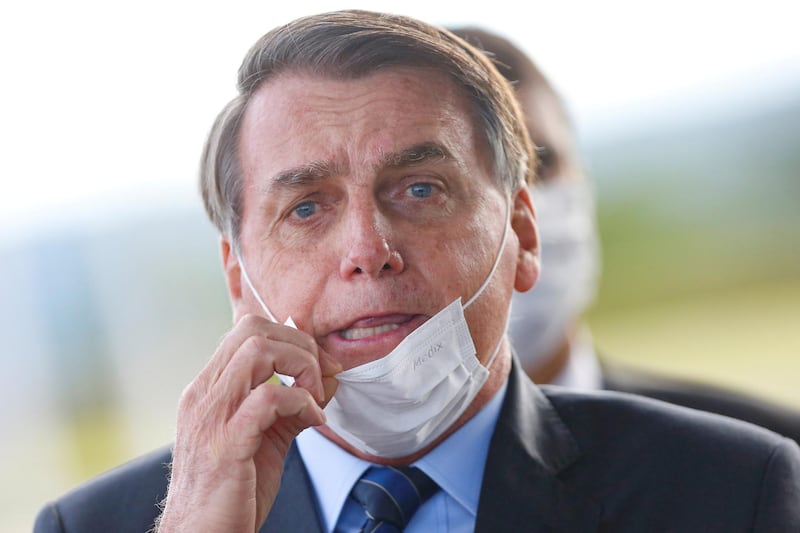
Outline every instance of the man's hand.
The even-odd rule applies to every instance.
[[[160,533],[182,531],[255,532],[262,525],[274,501],[281,480],[283,462],[292,440],[305,428],[325,423],[322,409],[334,394],[337,383],[333,376],[341,370],[340,365],[324,352],[307,333],[252,315],[242,318],[226,336],[207,365],[184,391],[178,406],[177,431],[170,484],[159,528]],[[295,386],[289,387],[267,380],[276,372],[295,377]]]

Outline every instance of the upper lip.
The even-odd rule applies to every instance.
[[[415,313],[405,313],[385,312],[380,314],[366,315],[355,319],[345,326],[337,329],[334,331],[342,331],[357,328],[368,328],[377,327],[388,324],[403,324],[419,314]]]
[[[406,313],[387,312],[379,314],[372,314],[364,315],[349,322],[343,327],[338,327],[332,330],[328,335],[332,334],[344,337],[345,332],[361,329],[377,328],[381,326],[390,325],[396,325],[400,327],[423,315],[415,313]],[[372,337],[376,333],[384,333],[382,332],[365,333],[364,338]]]

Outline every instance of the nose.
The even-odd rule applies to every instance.
[[[345,280],[363,276],[375,279],[384,276],[402,272],[404,266],[402,258],[398,250],[392,246],[389,236],[391,232],[390,223],[373,207],[361,207],[351,212],[346,225],[347,230],[343,235],[345,252],[342,258],[340,268],[340,274]]]

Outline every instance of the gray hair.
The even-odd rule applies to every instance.
[[[220,112],[207,138],[201,163],[200,186],[206,210],[213,224],[237,249],[242,215],[242,175],[238,149],[240,125],[250,99],[264,81],[287,71],[304,72],[333,79],[357,79],[387,68],[402,67],[432,68],[447,75],[464,90],[474,108],[478,130],[483,132],[492,154],[493,170],[500,186],[508,192],[533,181],[535,157],[522,114],[509,84],[482,52],[447,30],[407,17],[357,10],[349,10],[304,17],[266,33],[249,51],[238,71],[238,95]]]

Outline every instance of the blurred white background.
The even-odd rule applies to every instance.
[[[445,25],[476,24],[503,34],[530,52],[567,101],[579,132],[585,158],[597,182],[606,274],[593,321],[597,341],[613,356],[663,370],[697,375],[800,406],[797,394],[800,309],[800,59],[796,1],[679,1],[665,2],[591,1],[527,2],[524,15],[512,1],[451,7],[429,2],[299,2],[289,5],[241,0],[214,3],[148,0],[128,5],[97,1],[45,2],[3,6],[0,18],[0,58],[5,72],[0,101],[0,180],[0,423],[4,429],[0,447],[0,531],[28,531],[38,506],[94,473],[170,440],[179,392],[204,363],[231,322],[218,262],[216,236],[203,214],[195,182],[203,140],[218,110],[234,95],[235,72],[247,48],[268,29],[301,15],[342,8],[361,8],[407,14]]]

